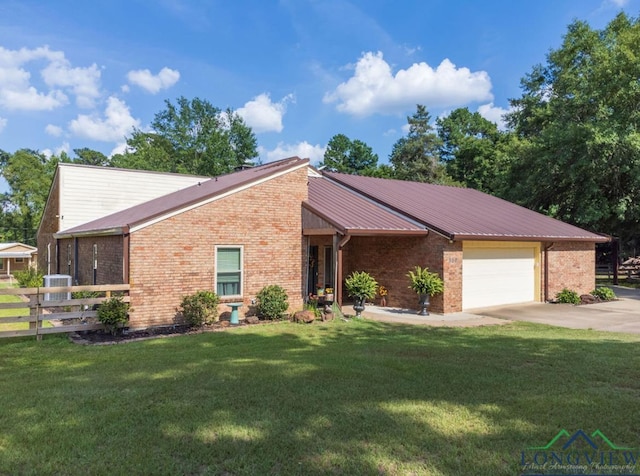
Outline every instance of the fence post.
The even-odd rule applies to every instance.
[[[31,294],[29,298],[30,302],[29,306],[30,312],[30,316],[29,329],[35,329],[35,334],[38,341],[42,341],[42,335],[39,334],[39,288],[37,288],[36,294]]]

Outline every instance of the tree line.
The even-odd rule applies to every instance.
[[[587,229],[620,237],[622,244],[635,249],[640,233],[640,73],[640,22],[621,13],[600,31],[580,20],[569,25],[560,47],[547,53],[546,63],[535,65],[521,80],[521,96],[510,100],[511,110],[506,116],[506,129],[502,130],[476,112],[462,107],[434,120],[425,106],[418,103],[415,113],[407,117],[408,132],[394,144],[387,163],[380,163],[378,156],[364,141],[338,134],[330,138],[320,167],[337,172],[474,188]],[[205,100],[179,97],[175,105],[167,99],[165,109],[156,114],[149,133],[136,129],[126,140],[126,152],[109,157],[89,149],[75,149],[73,159],[64,153],[48,158],[37,151],[23,149],[11,154],[0,150],[0,172],[9,184],[9,192],[1,196],[0,241],[33,241],[56,165],[61,162],[216,176],[256,162],[258,156],[256,136],[235,111],[218,109]]]

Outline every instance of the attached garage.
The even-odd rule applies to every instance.
[[[538,243],[524,242],[463,242],[462,284],[463,310],[507,304],[530,302],[539,300],[539,291],[540,247]]]

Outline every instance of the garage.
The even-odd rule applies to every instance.
[[[465,242],[463,246],[462,293],[463,300],[462,304],[463,310],[507,304],[531,302],[536,300],[538,285],[539,244],[533,243],[471,243]]]

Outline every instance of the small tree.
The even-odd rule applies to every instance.
[[[257,295],[257,312],[259,316],[272,320],[276,320],[281,319],[283,315],[288,308],[288,297],[285,290],[281,287],[277,285],[270,285],[262,288]]]
[[[202,290],[188,296],[184,296],[181,305],[182,314],[189,326],[194,327],[201,327],[218,321],[218,310],[219,298],[217,294],[211,291]]]
[[[33,267],[29,267],[28,269],[14,272],[13,274],[17,281],[20,287],[28,288],[39,287],[43,287],[43,274],[39,272]]]
[[[98,307],[97,314],[98,319],[112,335],[116,335],[121,330],[122,326],[128,322],[129,304],[124,302],[122,297],[116,296],[105,301]]]

